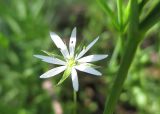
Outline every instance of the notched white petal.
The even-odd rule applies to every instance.
[[[99,72],[99,71],[93,68],[88,66],[84,63],[85,64],[82,64],[74,67],[77,69],[77,70],[91,74],[99,76],[103,75]]]
[[[79,59],[78,62],[92,62],[101,60],[106,58],[108,55],[100,55],[96,54],[98,55],[90,55]]]
[[[75,69],[76,68],[72,68],[71,76],[72,80],[72,84],[75,91],[78,91],[79,87],[78,77],[77,72]]]
[[[64,57],[65,58],[69,57],[69,53],[67,47],[62,40],[56,33],[52,32],[50,32],[50,34],[51,38],[57,47],[58,48],[59,48],[61,52]]]
[[[38,58],[45,62],[53,64],[61,65],[65,65],[67,63],[57,58],[52,57],[48,56],[38,55],[34,55],[34,57]]]
[[[83,56],[86,52],[87,53],[88,50],[98,41],[99,37],[96,38],[96,39],[92,41],[89,45],[80,52],[76,58],[76,60]]]
[[[73,58],[74,54],[76,43],[76,27],[75,27],[72,32],[71,34],[69,46],[70,54],[71,58],[72,56]]]
[[[48,78],[56,75],[62,72],[66,69],[66,66],[59,66],[61,67],[57,67],[50,70],[40,76],[40,78]]]

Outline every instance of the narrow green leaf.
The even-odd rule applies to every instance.
[[[123,5],[122,7],[123,3],[122,5],[122,0],[117,0],[117,4],[118,16],[118,22],[120,30],[118,31],[122,32],[123,30]]]
[[[128,22],[129,18],[129,8],[130,10],[131,1],[129,1],[124,11],[124,15],[123,20],[124,27],[127,27]]]
[[[110,8],[105,0],[96,0],[98,4],[101,8],[106,14],[107,15],[108,15],[111,21],[116,29],[119,29],[118,23],[115,17],[115,15],[111,8]]]
[[[21,20],[25,20],[27,17],[27,7],[26,9],[27,6],[24,0],[13,0],[13,2],[15,9],[17,17],[16,15],[16,17]]]
[[[160,1],[157,2],[157,3],[149,13],[144,19],[141,20],[143,21],[141,21],[139,26],[142,32],[144,33],[148,31],[152,26],[159,22],[160,18]]]
[[[148,1],[149,0],[142,0],[139,4],[139,11],[141,12],[143,8],[146,4]]]
[[[13,32],[17,34],[22,34],[23,33],[19,23],[16,21],[18,20],[16,20],[10,16],[6,15],[5,20]]]

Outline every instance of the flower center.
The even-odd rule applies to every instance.
[[[70,58],[68,61],[68,66],[70,67],[74,67],[72,66],[76,65],[76,62],[74,58]]]

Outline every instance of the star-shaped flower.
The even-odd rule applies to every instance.
[[[58,85],[62,83],[68,76],[71,76],[73,87],[75,91],[78,91],[79,87],[78,79],[77,70],[91,74],[98,76],[99,76],[103,75],[93,67],[96,66],[92,64],[89,62],[93,62],[98,61],[107,57],[108,56],[107,54],[99,55],[100,54],[91,55],[83,57],[82,56],[86,54],[91,47],[96,43],[99,38],[98,36],[95,40],[93,40],[85,49],[84,47],[80,53],[75,53],[76,39],[76,28],[74,28],[71,34],[70,40],[69,43],[69,50],[68,50],[66,45],[65,44],[59,36],[53,32],[50,33],[51,38],[57,47],[58,48],[59,48],[63,56],[64,60],[58,58],[54,56],[48,55],[50,56],[37,55],[33,55],[36,57],[40,59],[45,62],[53,64],[59,65],[61,66],[52,69],[41,75],[40,78],[48,78],[56,75],[64,71],[64,73],[61,79],[58,84]]]

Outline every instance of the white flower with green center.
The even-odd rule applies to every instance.
[[[78,91],[79,85],[78,81],[77,70],[91,74],[98,76],[99,76],[103,75],[98,71],[95,68],[96,65],[91,64],[90,62],[93,62],[98,61],[107,57],[108,56],[107,54],[99,55],[100,54],[91,55],[83,57],[82,56],[86,54],[91,47],[96,43],[99,38],[99,37],[94,40],[85,48],[84,47],[80,53],[75,53],[76,39],[76,28],[74,28],[71,35],[69,43],[69,51],[68,51],[67,47],[60,37],[56,34],[52,32],[50,34],[51,38],[57,47],[58,48],[59,48],[63,56],[64,60],[60,59],[53,55],[49,54],[48,55],[50,56],[37,55],[33,55],[36,57],[40,59],[45,62],[58,65],[62,65],[61,66],[54,68],[41,75],[40,78],[48,78],[56,75],[64,71],[64,73],[61,79],[58,83],[58,85],[62,83],[67,77],[71,76],[73,87],[75,91]]]

